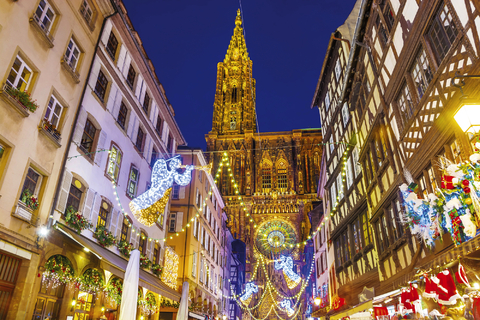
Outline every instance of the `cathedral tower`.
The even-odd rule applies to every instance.
[[[252,132],[256,131],[255,94],[255,79],[252,78],[252,62],[248,55],[242,26],[242,20],[238,9],[235,24],[234,32],[227,50],[224,61],[218,63],[217,70],[217,77],[212,128],[212,133],[221,135],[228,134],[242,134],[249,131]]]

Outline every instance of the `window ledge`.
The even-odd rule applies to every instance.
[[[6,102],[8,102],[20,115],[24,117],[28,117],[30,113],[26,107],[8,93],[8,90],[11,89],[11,86],[7,84],[6,83],[0,91],[0,94]]]
[[[43,119],[41,127],[40,125],[39,127],[39,131],[44,135],[51,140],[56,147],[59,148],[61,147],[61,137],[60,133],[56,132],[54,128],[48,123],[44,120]]]
[[[12,215],[13,216],[30,224],[34,226],[38,226],[39,220],[39,216],[35,215],[33,210],[27,207],[23,202],[19,201]]]
[[[77,70],[76,70],[70,66],[68,62],[63,58],[61,60],[61,64],[64,70],[72,77],[73,80],[77,85],[80,81],[80,76]]]
[[[40,34],[50,49],[54,47],[54,39],[53,37],[48,30],[45,30],[36,19],[36,15],[35,15],[29,19],[30,24],[34,27],[36,31]]]

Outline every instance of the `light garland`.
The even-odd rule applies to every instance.
[[[161,280],[168,286],[176,290],[177,288],[177,281],[179,262],[179,257],[177,253],[170,247],[166,247],[165,254],[165,258],[164,269],[162,273]]]

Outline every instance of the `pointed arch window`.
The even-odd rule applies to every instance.
[[[277,186],[278,190],[282,192],[286,192],[288,188],[287,168],[286,162],[283,159],[277,163]]]
[[[232,103],[236,103],[237,101],[237,87],[233,87],[232,92]]]
[[[271,191],[272,173],[272,164],[265,160],[262,166],[262,189],[264,193],[269,192]]]

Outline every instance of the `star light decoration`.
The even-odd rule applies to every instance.
[[[182,175],[177,172],[181,165],[181,160],[175,157],[168,160],[160,159],[157,160],[154,165],[151,176],[151,187],[141,195],[132,200],[129,204],[129,206],[136,219],[141,223],[147,226],[152,226],[157,220],[160,214],[164,212],[165,207],[168,202],[170,193],[174,182],[181,186],[186,186],[191,180],[191,172],[195,167],[190,165],[185,166],[185,171]],[[167,161],[170,161],[169,165],[170,169],[169,171],[167,167]]]
[[[293,271],[294,264],[293,261],[292,257],[290,256],[281,255],[279,260],[275,260],[274,266],[276,270],[283,270],[283,272],[287,285],[290,289],[292,289],[298,285],[301,281],[301,277]]]
[[[166,247],[165,254],[165,259],[164,268],[162,273],[161,280],[168,286],[175,290],[177,289],[177,281],[179,262],[179,257],[177,253],[170,247]]]

